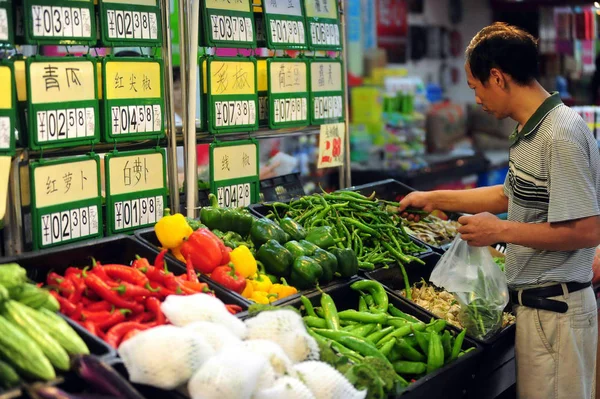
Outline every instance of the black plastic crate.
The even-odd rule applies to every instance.
[[[472,385],[473,378],[479,366],[481,355],[481,349],[476,342],[466,337],[462,348],[477,348],[445,366],[435,372],[427,375],[412,383],[400,397],[404,398],[458,398],[463,397],[464,391]],[[349,309],[358,309],[358,302],[360,293],[350,288],[351,283],[363,279],[357,278],[350,282],[331,286],[323,290],[333,298],[338,311]],[[388,289],[389,302],[405,313],[413,316],[427,324],[432,319],[430,314],[401,299]],[[306,295],[314,306],[320,306],[321,292]],[[286,304],[299,308],[303,305],[299,299]],[[458,334],[459,330],[452,326],[448,326],[445,328]]]
[[[345,190],[358,192],[366,196],[370,195],[374,192],[376,193],[376,197],[384,200],[398,202],[405,196],[411,192],[415,191],[415,189],[405,184],[393,179],[389,179],[364,185],[350,187]],[[426,245],[430,247],[435,251],[442,254],[451,246],[452,240],[439,245],[434,245],[426,243]],[[457,220],[462,215],[459,213],[446,213],[450,220]]]
[[[300,177],[300,173],[294,173],[292,174],[284,175],[262,180],[260,182],[260,202],[269,201],[287,201],[293,198],[304,196],[305,192]]]

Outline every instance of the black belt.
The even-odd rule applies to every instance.
[[[546,298],[559,296],[564,294],[563,289],[561,284],[558,284],[546,287],[526,289],[522,291],[521,298],[521,302],[519,304],[518,291],[510,290],[510,299],[513,305],[521,305],[533,308],[561,313],[566,313],[568,309],[568,305],[566,302],[549,299]],[[591,282],[583,283],[571,282],[566,284],[567,292],[572,293],[584,289],[591,286]]]

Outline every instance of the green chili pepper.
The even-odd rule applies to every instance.
[[[462,348],[463,341],[466,334],[466,329],[463,329],[458,335],[455,340],[452,349],[450,359],[451,361],[457,359]]]
[[[319,328],[327,328],[327,324],[325,320],[321,318],[314,316],[304,316],[303,318],[304,322],[308,327]]]
[[[313,330],[324,337],[332,339],[364,356],[370,356],[382,359],[387,362],[389,362],[386,357],[382,355],[380,351],[370,342],[363,338],[357,337],[350,334],[339,331],[323,330]]]
[[[303,306],[304,306],[306,314],[309,316],[317,317],[317,316],[314,309],[312,304],[308,298],[306,296],[302,295],[300,298]]]
[[[350,331],[353,335],[360,337],[365,337],[375,330],[376,326],[376,324],[363,324],[365,325],[360,325],[354,329]]]
[[[442,319],[438,319],[433,322],[433,324],[429,325],[426,329],[426,331],[430,332],[434,331],[437,333],[441,333],[445,328],[447,324],[446,320]]]
[[[375,306],[375,302],[371,294],[365,294],[364,295],[360,295],[364,298],[368,308],[370,309]]]
[[[422,323],[416,323],[411,325],[407,325],[396,329],[381,339],[377,344],[379,346],[383,345],[388,341],[397,338],[401,338],[409,334],[414,331],[423,331],[426,325]]]
[[[378,342],[384,337],[390,333],[395,330],[395,327],[391,326],[384,328],[379,331],[374,332],[367,336],[366,339],[374,344]]]
[[[401,338],[396,340],[396,344],[398,347],[403,358],[414,361],[425,361],[426,357],[411,346],[403,339]]]
[[[444,350],[444,359],[446,360],[450,358],[452,350],[452,345],[451,340],[452,342],[452,337],[449,331],[445,330],[441,338],[443,350]]]
[[[333,330],[340,330],[340,321],[339,317],[335,303],[331,297],[331,296],[326,293],[322,292],[321,297],[321,307],[323,308],[326,322],[328,327]]]
[[[414,317],[407,314],[403,312],[392,304],[390,303],[388,306],[388,311],[392,316],[397,317],[403,318],[411,322],[418,322],[419,320]]]
[[[423,333],[417,330],[413,331],[415,338],[419,347],[424,354],[428,354],[429,342],[430,338],[428,333]]]
[[[384,312],[388,310],[388,306],[389,302],[388,295],[383,286],[379,282],[372,280],[362,280],[354,282],[350,287],[350,288],[357,291],[365,291],[369,292],[372,297],[374,301],[374,306],[378,309]]]
[[[367,305],[363,296],[362,295],[359,299],[358,308],[359,312],[367,312],[368,310],[368,309]]]
[[[359,322],[362,323],[374,323],[385,324],[387,321],[389,316],[383,313],[377,314],[370,313],[366,312],[359,312],[355,310],[350,309],[339,312],[340,319]]]
[[[442,367],[444,363],[444,352],[440,336],[436,331],[431,331],[428,351],[427,362],[427,374],[431,373]]]
[[[460,357],[466,354],[475,350],[476,349],[475,347],[471,347],[464,351],[461,351],[458,356],[459,357]]]
[[[425,373],[427,369],[427,365],[422,362],[417,362],[401,360],[393,363],[394,369],[397,373],[405,375],[417,375]]]
[[[392,349],[395,345],[395,342],[393,341],[388,341],[387,343],[382,346],[379,350],[382,355],[386,356],[386,358],[389,356]]]

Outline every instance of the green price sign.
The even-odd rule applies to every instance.
[[[163,215],[167,191],[166,186],[165,150],[161,149],[112,153],[105,156],[107,234],[126,233],[141,228],[154,225]]]
[[[307,38],[308,36],[308,47],[312,50],[342,50],[342,45],[338,13],[337,0],[304,0],[306,21],[308,26]]]
[[[307,49],[305,29],[305,23],[302,5],[300,0],[270,0],[263,2],[263,6],[265,33],[268,48],[275,49]]]
[[[16,95],[13,63],[8,61],[0,61],[0,87],[6,89],[0,91],[0,154],[11,155],[15,154],[15,140],[16,118]]]
[[[156,0],[132,0],[128,1],[110,0],[98,0],[98,8],[101,30],[101,41],[106,46],[125,46],[136,45],[148,47],[153,47],[160,46],[162,42],[162,33],[160,8]]]
[[[34,149],[66,147],[99,142],[99,122],[97,92],[97,84],[96,61],[89,57],[71,57],[55,58],[34,56],[26,60],[27,109],[29,142],[29,146]]]
[[[200,40],[204,39],[207,46],[211,47],[256,48],[256,34],[254,26],[254,18],[252,4],[252,0],[202,0],[201,7],[202,21],[201,25],[205,29],[200,35]]]
[[[208,131],[212,133],[237,132],[245,130],[254,130],[258,129],[257,108],[258,99],[257,92],[256,60],[252,58],[227,58],[209,57],[202,62],[206,62],[207,100]]]
[[[82,156],[50,161],[35,161],[30,164],[32,211],[32,220],[33,246],[36,250],[102,236],[102,217],[99,156],[95,155]]]
[[[104,117],[104,139],[108,142],[148,139],[161,137],[164,133],[164,118],[163,67],[162,60],[153,58],[105,58],[102,62],[102,88],[103,97],[102,101]]]
[[[269,116],[269,126],[273,129],[289,127],[301,127],[309,124],[308,105],[309,100],[308,81],[308,65],[306,61],[301,59],[272,58],[267,61],[268,68]]]
[[[24,20],[23,28],[17,26],[17,36],[24,36],[25,43],[32,44],[62,44],[66,45],[77,44],[94,45],[96,41],[96,20],[93,1],[89,0],[23,0],[23,9],[18,8],[17,21]]]
[[[0,47],[6,46],[10,47],[14,46],[14,30],[13,21],[14,19],[12,11],[12,0],[0,0]]]
[[[341,61],[330,59],[315,59],[310,62],[311,108],[311,124],[317,125],[324,123],[342,122],[345,116],[344,95],[344,82],[343,67]]]
[[[245,207],[258,201],[260,188],[259,177],[259,159],[258,142],[254,139],[225,142],[215,142],[210,145],[210,191],[216,195],[220,207]]]

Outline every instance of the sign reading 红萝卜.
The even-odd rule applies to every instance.
[[[217,196],[219,207],[245,207],[258,201],[259,193],[259,173],[258,142],[254,139],[225,142],[215,142],[210,145],[210,190]]]
[[[315,59],[309,63],[310,67],[310,88],[311,94],[310,115],[312,124],[317,124],[343,121],[345,116],[343,71],[342,64],[339,60],[327,59]]]
[[[268,66],[269,110],[269,126],[273,129],[285,127],[299,127],[309,125],[308,104],[309,100],[308,83],[308,74],[307,61],[296,59],[274,58],[267,61]]]
[[[12,0],[0,0],[0,47],[4,46],[8,46],[12,47],[14,44],[14,27],[13,20],[14,20],[12,8]]]
[[[161,20],[160,8],[157,0],[98,0],[98,8],[102,43],[107,46],[114,46],[119,45],[123,46],[136,45],[152,47],[158,46],[162,43]]]
[[[202,43],[202,35],[207,46],[214,47],[256,48],[256,35],[254,25],[254,18],[252,4],[252,0],[202,0],[201,7],[202,22],[201,26],[204,27],[204,31],[200,33],[200,42]]]
[[[0,92],[0,154],[5,154],[12,155],[15,151],[15,142],[16,114],[16,93],[14,85],[14,72],[12,63],[0,61],[0,87],[4,88]]]
[[[17,5],[17,24],[24,19],[23,32],[19,32],[21,27],[17,26],[17,37],[24,36],[25,42],[29,44],[81,44],[94,45],[96,41],[96,21],[93,1],[89,0],[23,0],[22,5]]]
[[[207,107],[208,129],[210,133],[233,132],[254,130],[258,129],[257,108],[258,98],[257,94],[256,63],[255,58],[226,58],[210,57],[205,60],[206,66],[206,75],[204,80],[207,81]]]
[[[98,142],[99,140],[96,61],[88,57],[68,58],[55,58],[34,56],[26,60],[27,104],[29,143],[30,148],[35,149],[65,147]]]
[[[318,155],[318,162],[317,167],[322,168],[343,166],[344,162],[344,151],[345,129],[345,123],[337,123],[335,124],[325,124],[320,126],[319,150]]]
[[[105,158],[107,234],[124,233],[155,224],[163,215],[166,192],[166,179],[165,152],[162,148],[138,151],[122,152],[107,154]]]
[[[305,23],[302,5],[300,0],[271,0],[264,2],[263,7],[265,34],[268,48],[275,49],[307,49],[305,29]]]
[[[163,85],[162,60],[149,58],[105,58],[102,64],[103,99],[102,100],[104,116],[104,139],[109,142],[148,139],[161,137],[164,133],[163,103],[164,105]]]
[[[308,48],[312,50],[340,50],[342,47],[342,43],[338,15],[337,0],[305,0],[304,2],[307,27]]]
[[[41,249],[91,238],[102,236],[102,215],[100,183],[99,157],[95,155],[82,156],[49,161],[35,161],[30,164],[30,184],[32,204],[32,223],[33,249]]]

